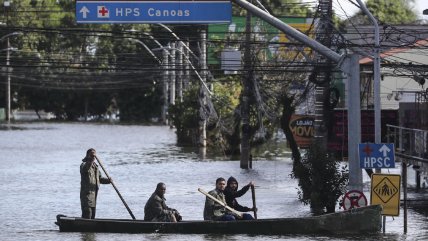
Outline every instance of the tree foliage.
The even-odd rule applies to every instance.
[[[415,22],[417,19],[417,15],[413,9],[411,4],[414,3],[414,0],[367,0],[366,5],[370,12],[380,21],[386,24],[406,24]],[[365,14],[361,10],[352,17],[352,20],[357,20],[358,23],[363,24],[361,23],[369,24],[371,23]]]
[[[309,7],[301,0],[261,0],[259,1],[254,1],[251,3],[262,9],[266,9],[270,14],[277,16],[295,16],[304,17],[308,16],[312,13]],[[237,16],[245,16],[246,10],[236,7],[233,10],[233,14]]]
[[[5,14],[0,17],[0,22],[5,22],[6,26],[0,27],[0,37],[12,32],[23,33],[10,39],[13,47],[19,50],[12,53],[10,63],[14,66],[12,74],[12,91],[13,95],[12,108],[43,110],[54,113],[58,119],[75,120],[84,116],[99,118],[105,114],[119,108],[122,115],[122,120],[131,121],[146,121],[152,117],[159,115],[161,94],[155,78],[149,74],[145,74],[145,68],[152,73],[158,65],[142,46],[128,38],[134,38],[138,40],[141,36],[133,33],[150,32],[148,25],[121,25],[77,24],[75,20],[75,2],[66,0],[46,0],[42,1],[28,0],[11,1],[11,6],[7,8],[2,5],[0,11]],[[0,86],[0,106],[4,106],[4,85]],[[4,58],[0,58],[0,63],[4,64]],[[5,43],[0,43],[3,49]]]
[[[184,146],[188,145],[191,146],[197,144],[197,139],[199,136],[199,125],[200,117],[199,113],[200,105],[196,97],[194,96],[198,96],[199,90],[199,85],[196,84],[184,92],[183,101],[170,106],[168,110],[169,118],[172,122],[176,129],[177,139],[177,144]]]
[[[349,174],[346,166],[342,166],[334,157],[323,149],[320,144],[315,142],[311,146],[307,151],[302,159],[300,163],[295,163],[293,170],[293,176],[298,178],[299,192],[299,200],[306,204],[310,204],[311,207],[314,213],[327,212],[334,212],[338,198],[345,193],[349,178]]]

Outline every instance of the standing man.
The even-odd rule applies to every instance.
[[[214,201],[208,197],[206,197],[204,212],[204,220],[223,221],[234,221],[236,220],[235,216],[228,212],[224,206]],[[223,192],[224,192],[226,185],[226,180],[221,177],[216,180],[216,188],[208,193],[212,196],[225,204],[226,204],[225,196]]]
[[[86,157],[82,160],[82,164],[80,165],[81,183],[81,188],[80,195],[82,214],[82,218],[93,219],[95,218],[96,208],[96,202],[98,190],[100,184],[107,184],[112,183],[110,179],[102,177],[97,164],[95,163],[96,157],[96,150],[92,148],[86,151]]]
[[[144,221],[163,222],[174,222],[181,221],[182,217],[176,209],[169,208],[166,204],[166,200],[164,196],[166,191],[166,184],[162,183],[158,183],[155,191],[148,200],[144,208]]]

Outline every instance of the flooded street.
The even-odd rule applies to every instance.
[[[408,218],[408,233],[403,235],[403,224],[402,209],[398,218],[387,217],[386,235],[334,236],[295,236],[204,235],[148,234],[71,233],[60,233],[55,223],[57,213],[69,216],[80,216],[80,178],[79,167],[87,149],[96,148],[98,156],[137,219],[144,219],[144,206],[159,181],[167,184],[166,196],[167,205],[180,211],[184,220],[202,220],[205,197],[196,189],[201,188],[207,191],[213,189],[217,177],[236,177],[241,186],[252,180],[256,183],[256,194],[259,218],[297,217],[310,215],[310,208],[297,201],[297,181],[290,178],[292,166],[291,159],[283,157],[271,158],[254,157],[253,170],[243,170],[239,168],[239,161],[229,161],[221,157],[209,157],[203,160],[198,158],[198,153],[187,151],[175,145],[176,141],[174,130],[168,127],[128,125],[36,123],[13,124],[11,129],[0,128],[0,187],[1,199],[0,240],[60,240],[64,241],[149,240],[257,240],[428,240],[427,209],[409,209]],[[97,218],[130,218],[129,214],[111,185],[102,185],[99,192],[97,211]],[[251,206],[251,195],[248,193],[238,200],[242,205]],[[364,176],[366,196],[369,200],[369,178]],[[398,169],[393,173],[399,173]]]

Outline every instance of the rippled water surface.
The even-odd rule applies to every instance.
[[[204,240],[428,240],[427,209],[410,209],[408,214],[409,222],[408,233],[403,235],[403,217],[387,217],[386,233],[373,236],[275,236],[143,234],[74,233],[60,233],[54,222],[57,214],[64,214],[68,216],[81,216],[79,195],[80,181],[79,167],[86,150],[91,147],[95,148],[101,160],[137,219],[143,219],[144,204],[159,182],[165,182],[167,186],[167,204],[179,210],[185,220],[201,220],[205,197],[196,190],[200,187],[208,191],[213,189],[216,177],[236,176],[242,186],[252,180],[256,182],[256,192],[259,218],[297,217],[310,215],[309,208],[301,204],[297,199],[297,182],[290,178],[291,162],[288,158],[266,158],[256,157],[252,170],[240,170],[238,161],[230,161],[220,157],[200,159],[197,153],[183,150],[175,145],[175,132],[169,127],[126,125],[82,124],[24,123],[13,125],[13,128],[0,127],[0,192],[1,196],[0,209],[0,240],[77,240],[88,241],[121,240],[183,240],[187,241]],[[111,185],[104,185],[100,188],[97,210],[97,218],[131,218]],[[239,199],[241,204],[251,206],[251,195],[247,194]],[[365,176],[366,187],[369,181]]]

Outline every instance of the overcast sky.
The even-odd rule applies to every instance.
[[[342,18],[346,18],[346,15],[351,16],[356,13],[359,9],[347,0],[333,0],[333,8],[336,14],[340,16]],[[414,8],[418,14],[420,19],[423,19],[428,20],[428,15],[422,15],[422,11],[425,9],[428,9],[428,0],[416,0]],[[316,5],[318,2],[318,0],[302,0],[305,2],[311,3],[311,5]],[[357,3],[357,1],[353,0],[353,2]],[[345,12],[342,10],[344,8]]]

